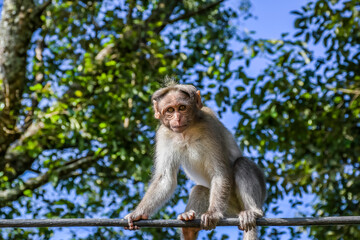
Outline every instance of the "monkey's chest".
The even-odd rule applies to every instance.
[[[183,159],[182,163],[183,169],[188,177],[196,183],[196,184],[205,186],[206,187],[210,187],[210,180],[209,171],[205,171],[210,167],[209,163],[206,158],[207,158],[207,154],[205,150],[201,148],[192,146],[185,146],[183,149]]]

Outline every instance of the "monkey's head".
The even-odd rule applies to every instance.
[[[155,114],[155,118],[160,120],[166,127],[175,132],[180,133],[184,132],[192,123],[196,117],[198,112],[203,106],[201,100],[200,92],[194,86],[190,85],[182,85],[179,84],[175,85],[171,85],[167,87],[159,89],[153,94],[152,99]]]

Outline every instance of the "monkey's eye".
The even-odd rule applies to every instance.
[[[167,109],[167,112],[171,113],[174,112],[174,108],[170,107]]]
[[[186,106],[185,105],[181,105],[179,108],[180,111],[184,111],[186,108]]]

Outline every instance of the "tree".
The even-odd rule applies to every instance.
[[[0,218],[29,217],[48,218],[63,217],[98,217],[117,218],[133,208],[139,201],[151,174],[153,136],[156,125],[149,101],[150,95],[161,85],[160,80],[166,75],[175,75],[183,82],[194,84],[201,89],[206,100],[216,102],[220,114],[231,106],[232,112],[241,116],[236,131],[243,149],[263,167],[268,178],[268,211],[277,212],[276,200],[286,197],[291,198],[294,207],[302,204],[301,197],[304,193],[316,195],[314,207],[314,216],[341,215],[359,215],[360,137],[359,130],[360,106],[359,40],[359,2],[354,0],[331,1],[313,0],[301,9],[293,12],[297,17],[294,25],[299,32],[292,37],[285,34],[279,40],[257,39],[232,27],[231,22],[239,18],[239,12],[227,7],[222,0],[204,1],[197,0],[175,1],[112,1],[108,0],[86,1],[32,1],[4,0],[0,25]],[[311,228],[310,236],[315,239],[331,238],[338,239],[359,239],[360,229],[356,226]],[[0,239],[50,239],[55,229],[36,229],[1,229]],[[123,238],[123,233],[120,229],[98,228],[85,236],[73,231],[74,238],[95,239]],[[155,238],[172,239],[177,234],[174,229],[143,229],[142,233],[134,232],[134,237],[151,236]],[[264,71],[256,76],[250,76],[246,68],[256,57],[265,57],[270,60]],[[186,188],[178,188],[170,206],[187,197]],[[262,228],[262,234],[276,240],[281,234],[280,230]],[[162,218],[175,218],[174,208],[167,208],[155,217]],[[231,49],[230,40],[244,46],[243,50],[237,51]],[[241,10],[248,15],[249,1],[241,1]],[[185,184],[185,176],[179,176],[180,186]],[[300,230],[291,232],[295,240]],[[323,52],[313,51],[319,47]]]
[[[151,174],[153,136],[156,123],[153,118],[149,100],[151,95],[160,85],[160,80],[166,75],[177,75],[185,82],[195,78],[199,88],[203,78],[208,77],[224,83],[229,77],[229,62],[232,56],[228,44],[234,30],[229,24],[230,19],[235,18],[237,13],[222,5],[223,0],[213,1],[101,1],[29,1],[5,0],[2,9],[0,35],[0,194],[1,218],[13,218],[25,215],[46,218],[90,217],[101,216],[111,218],[123,216],[125,212],[134,208],[144,190],[144,182],[148,182]],[[0,230],[2,238],[17,239],[36,238],[48,239],[54,234],[52,229],[18,229],[14,230]],[[96,238],[109,239],[122,236],[122,231],[100,228],[86,239]],[[173,238],[175,231],[166,229],[147,229],[145,234],[150,234],[156,238]],[[184,190],[178,189],[173,204],[185,194]],[[162,212],[161,218],[174,217],[174,211]]]
[[[271,60],[263,72],[254,78],[249,77],[241,67],[239,73],[244,82],[243,89],[249,89],[241,95],[234,97],[233,110],[241,115],[237,130],[238,136],[242,136],[242,145],[250,151],[256,151],[268,171],[268,181],[271,185],[270,198],[276,199],[287,194],[297,196],[293,206],[301,204],[301,196],[306,193],[315,194],[314,216],[345,216],[360,215],[359,200],[360,174],[359,170],[360,162],[360,120],[360,72],[359,49],[360,45],[359,18],[360,3],[356,1],[318,1],[311,1],[299,10],[293,12],[297,17],[294,25],[298,31],[292,38],[285,34],[280,40],[253,39],[248,36],[243,38],[251,54],[239,56],[249,62],[258,55]],[[312,227],[309,235],[316,239],[356,239],[360,237],[360,227],[356,226]]]

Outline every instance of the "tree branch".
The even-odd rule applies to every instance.
[[[28,112],[25,118],[24,123],[22,127],[22,131],[26,131],[31,124],[33,120],[33,116],[35,109],[38,105],[38,100],[37,95],[36,93],[32,93],[31,98],[31,108]],[[37,45],[35,49],[35,55],[38,62],[36,64],[39,69],[40,69],[44,66],[43,57],[43,51],[45,46],[44,39],[44,38],[37,40]],[[36,73],[34,85],[44,83],[44,73],[40,71]]]
[[[160,26],[153,30],[158,33],[166,26],[166,25],[169,20],[169,19],[175,8],[178,3],[178,1],[167,1],[163,0],[165,1],[161,1],[158,3],[158,7],[152,11],[151,15],[147,18],[145,22],[145,26],[147,26],[151,23],[155,23],[159,21],[165,22]],[[162,15],[166,14],[165,15],[165,16]]]
[[[196,11],[191,11],[184,14],[176,18],[169,20],[170,19],[166,19],[162,25],[155,30],[155,32],[159,33],[161,31],[169,24],[172,24],[179,21],[183,20],[188,19],[199,14],[201,14],[205,13],[213,8],[217,6],[222,2],[225,0],[220,0],[215,2],[214,2],[207,5],[203,7],[198,8]]]
[[[225,0],[220,0],[215,2],[214,2],[198,9],[195,11],[188,12],[174,19],[169,20],[166,24],[171,24],[181,20],[188,19],[196,15],[204,13],[210,10],[218,5],[224,1]]]
[[[127,20],[126,24],[131,25],[133,20],[132,13],[133,15],[133,11],[136,5],[136,1],[134,0],[129,0],[129,8],[128,13],[126,18]]]
[[[51,0],[47,1],[40,5],[36,7],[34,12],[33,13],[33,17],[36,17],[41,15],[45,10],[45,9],[53,2]]]
[[[326,88],[332,91],[337,92],[342,92],[348,94],[360,95],[360,89],[356,89],[340,88],[335,88],[328,86],[326,86]]]
[[[93,153],[81,158],[77,159],[58,168],[54,170],[50,170],[47,172],[37,177],[31,178],[29,180],[15,188],[2,191],[0,191],[0,204],[10,201],[13,201],[24,195],[24,190],[33,190],[49,182],[51,176],[57,176],[61,179],[67,178],[70,173],[78,169],[86,169],[85,165],[86,166],[98,160],[102,157],[101,153],[94,155]]]
[[[351,94],[360,95],[360,90],[354,89],[349,89],[339,88],[341,89],[337,89],[337,91],[340,91],[344,93]]]

